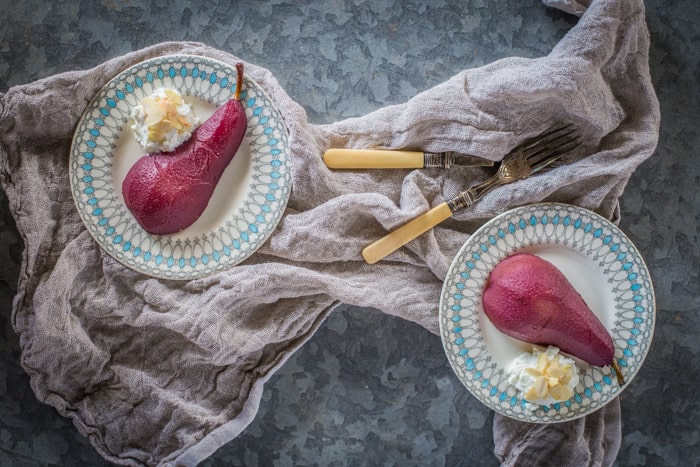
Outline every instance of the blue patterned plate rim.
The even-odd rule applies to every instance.
[[[485,405],[499,413],[514,419],[535,423],[562,422],[582,417],[602,407],[619,395],[632,381],[643,364],[652,341],[656,316],[655,299],[651,277],[644,261],[632,242],[619,228],[598,214],[580,207],[559,203],[539,203],[512,209],[488,221],[465,242],[453,260],[444,281],[439,307],[439,320],[441,339],[449,362],[456,375],[468,390]],[[519,353],[530,351],[532,346],[509,337],[497,330],[483,312],[481,297],[489,273],[503,258],[519,252],[530,252],[551,261],[565,274],[610,332],[616,349],[615,358],[627,383],[620,388],[611,368],[594,367],[579,360],[580,381],[570,400],[549,405],[533,405],[522,399],[507,380],[506,371],[508,365]]]
[[[192,55],[167,55],[143,61],[122,71],[107,83],[93,98],[82,115],[74,134],[70,154],[69,174],[73,199],[83,223],[101,248],[120,263],[138,272],[161,279],[184,280],[197,279],[229,269],[248,258],[269,238],[284,213],[291,191],[291,166],[287,129],[281,114],[272,100],[256,82],[245,74],[241,97],[249,121],[244,143],[222,177],[206,210],[195,224],[176,235],[152,236],[141,228],[126,207],[121,194],[121,182],[128,169],[142,153],[129,129],[130,110],[158,87],[176,88],[193,107],[202,121],[234,94],[236,81],[236,67],[208,57]]]

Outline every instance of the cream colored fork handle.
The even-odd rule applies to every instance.
[[[338,169],[403,168],[424,168],[424,153],[413,151],[389,150],[356,149],[340,148],[335,148],[325,151],[323,158],[324,162],[329,168]]]
[[[425,213],[417,217],[368,246],[361,252],[368,264],[374,264],[399,248],[437,225],[450,217],[456,212],[472,205],[486,193],[497,186],[507,183],[511,180],[499,171],[484,182],[461,193],[448,201],[441,203]]]
[[[443,202],[421,215],[366,247],[362,252],[363,257],[368,264],[373,264],[380,260],[415,238],[437,225],[451,216],[452,212],[447,202]]]

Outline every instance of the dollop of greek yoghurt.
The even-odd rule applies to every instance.
[[[534,346],[532,352],[519,355],[512,363],[508,369],[508,381],[519,391],[519,395],[527,401],[526,408],[533,411],[540,405],[547,405],[568,400],[573,396],[575,388],[579,381],[579,372],[574,360],[559,353],[559,349],[554,346],[543,347]]]
[[[137,141],[147,153],[160,152],[171,152],[191,137],[192,133],[200,123],[199,119],[194,115],[190,104],[186,103],[179,92],[173,89],[165,88],[159,88],[150,95],[141,100],[141,104],[134,107],[131,114],[133,122],[131,128]]]

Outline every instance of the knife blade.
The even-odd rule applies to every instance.
[[[443,152],[437,153],[416,151],[372,149],[333,148],[326,151],[323,156],[324,163],[330,168],[335,169],[386,169],[417,168],[443,168],[447,169],[451,167],[493,167],[495,162],[481,157],[453,152]]]

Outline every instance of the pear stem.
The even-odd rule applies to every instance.
[[[613,360],[612,365],[612,367],[616,376],[618,383],[619,386],[624,386],[625,382],[625,381],[620,368],[618,364],[615,360]]]
[[[240,62],[236,64],[237,76],[236,86],[235,90],[234,97],[236,100],[240,100],[240,96],[242,88],[243,82],[243,71],[244,65]]]

